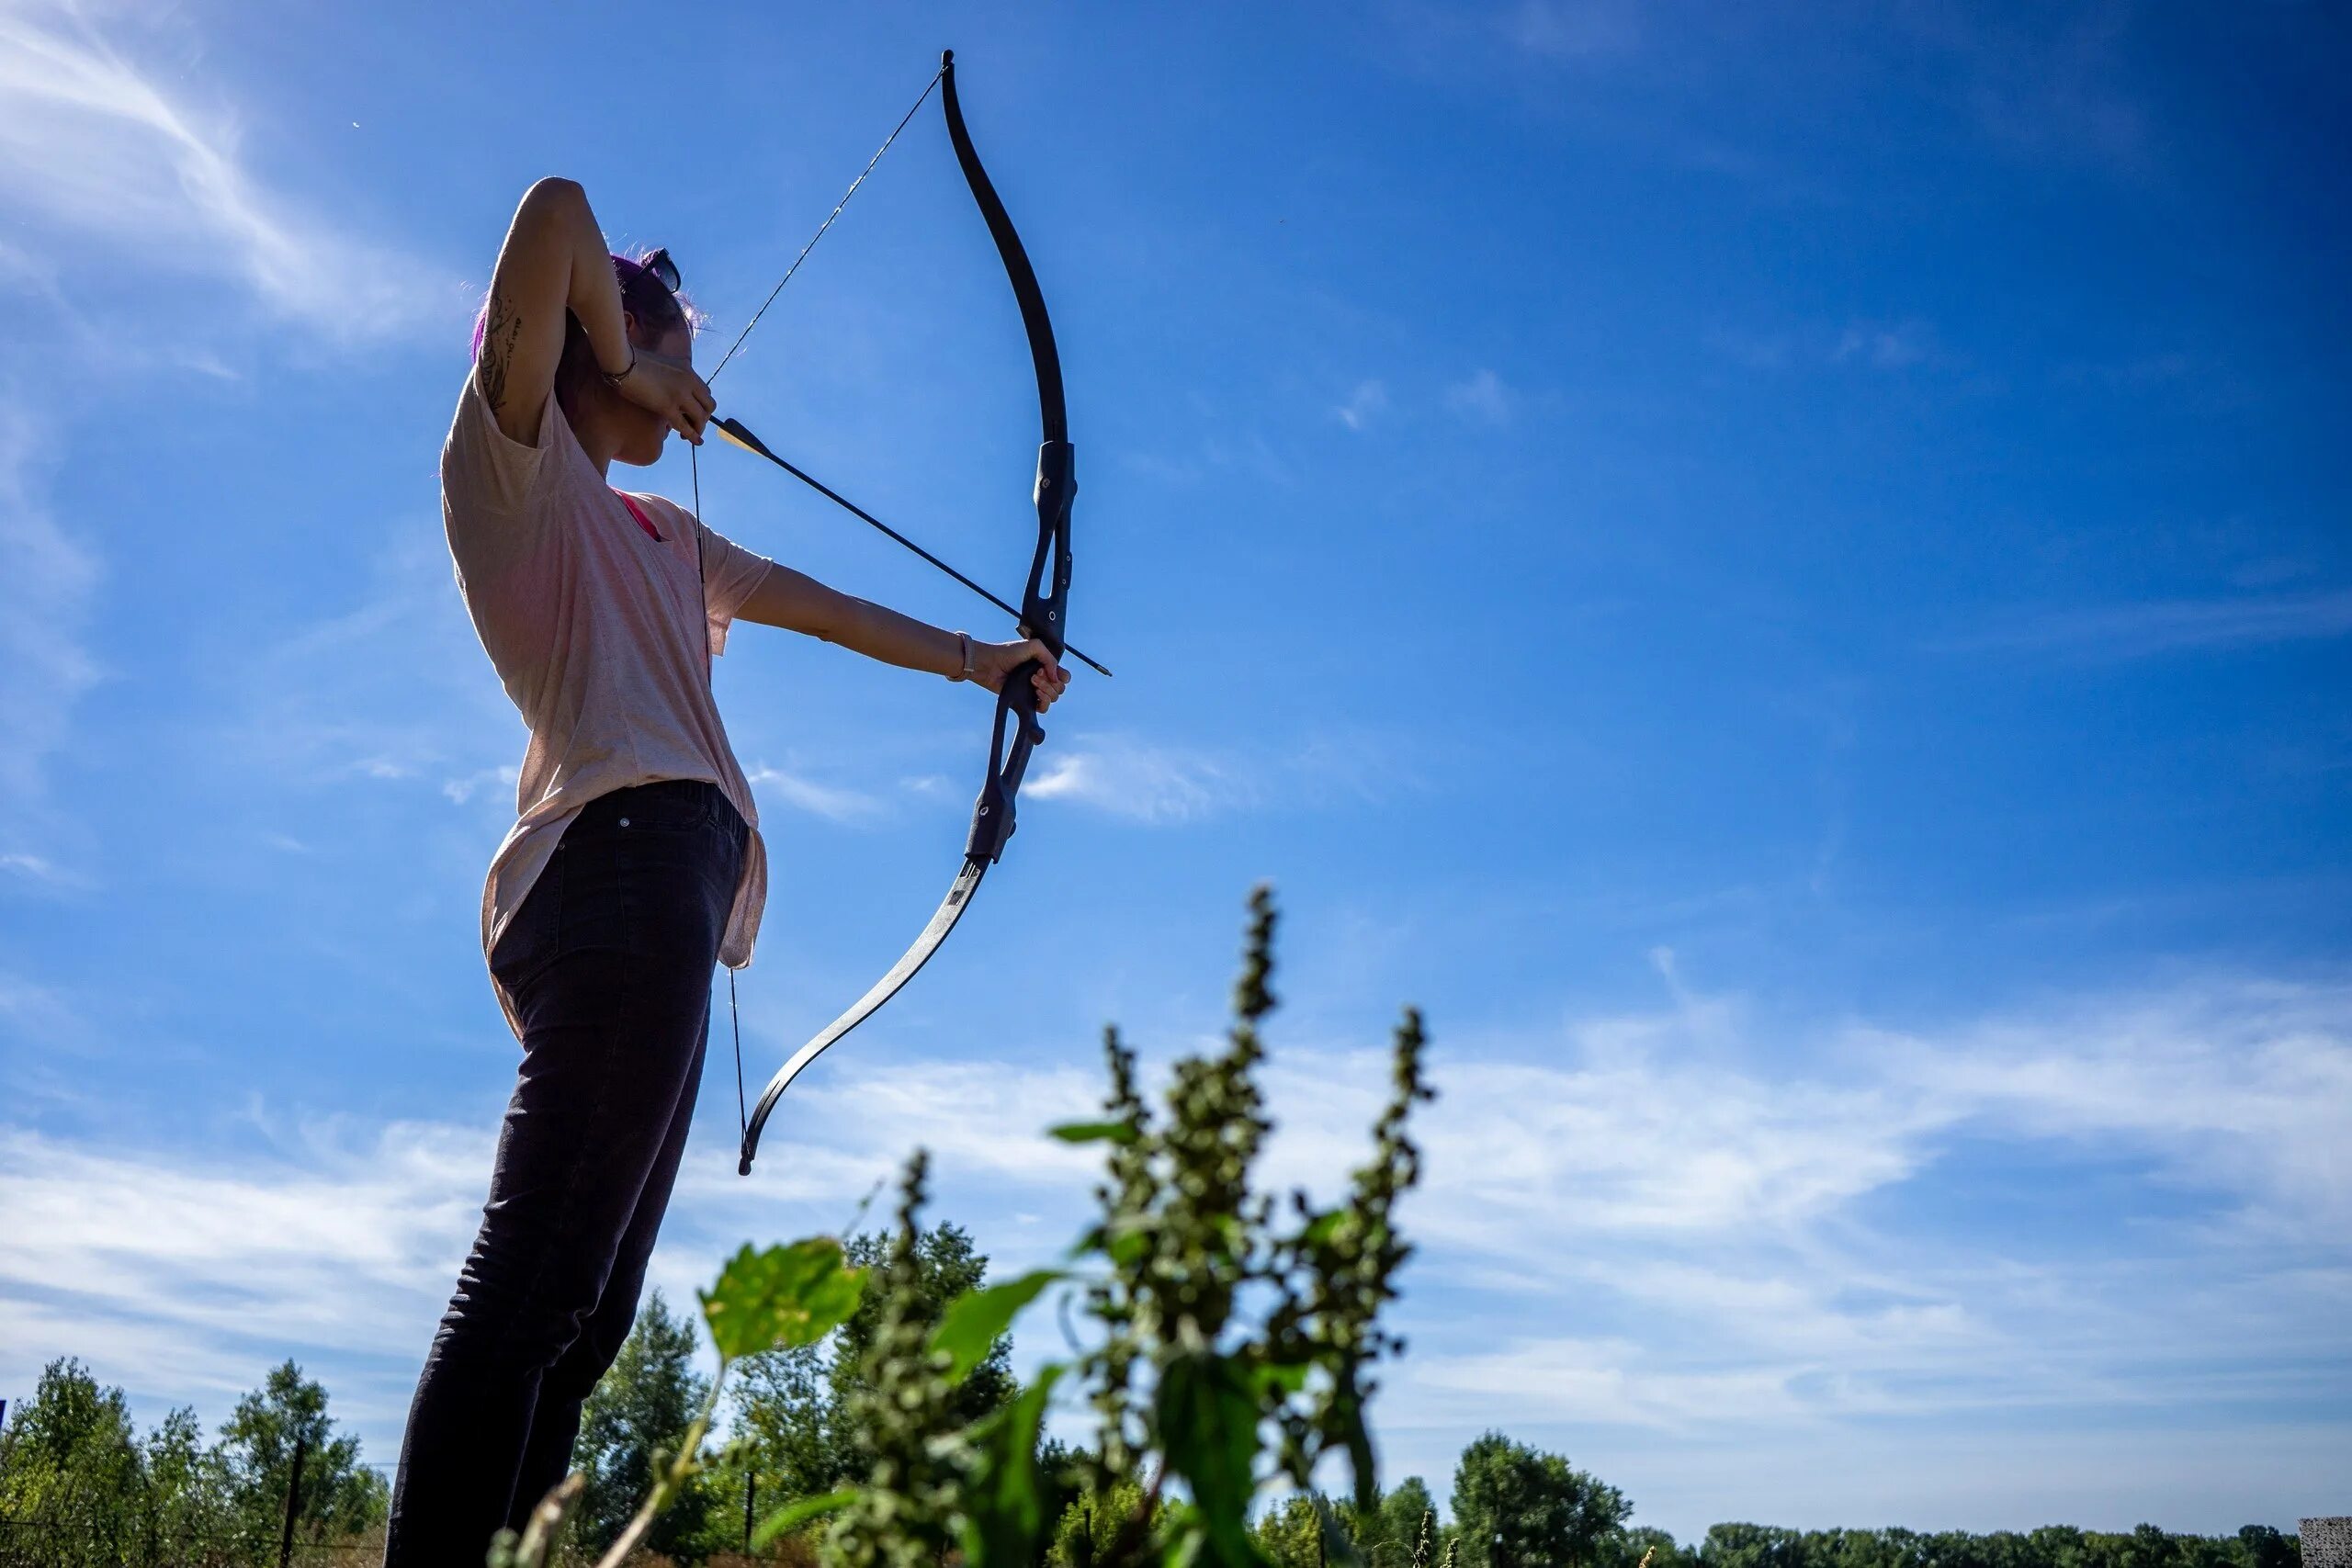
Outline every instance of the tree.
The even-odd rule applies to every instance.
[[[1092,1568],[1129,1528],[1145,1506],[1143,1488],[1134,1481],[1116,1482],[1105,1494],[1087,1494],[1072,1501],[1059,1517],[1047,1554],[1048,1568]]]
[[[1696,1551],[1679,1546],[1671,1533],[1655,1527],[1622,1528],[1603,1540],[1599,1559],[1600,1568],[1639,1568],[1646,1556],[1649,1568],[1700,1568]]]
[[[184,1407],[172,1411],[147,1438],[143,1458],[148,1484],[146,1529],[151,1562],[178,1565],[216,1564],[242,1559],[254,1543],[247,1520],[241,1517],[235,1475],[224,1451],[205,1444],[203,1430],[193,1411]]]
[[[2248,1524],[2237,1532],[2238,1560],[2244,1568],[2301,1568],[2301,1558],[2300,1539],[2286,1536],[2273,1527]]]
[[[1468,1568],[1531,1568],[1555,1564],[1562,1568],[1597,1568],[1604,1539],[1619,1529],[1631,1511],[1623,1493],[1571,1466],[1564,1457],[1541,1451],[1491,1431],[1466,1446],[1458,1463],[1451,1505],[1463,1560]]]
[[[1327,1517],[1332,1529],[1352,1546],[1354,1539],[1347,1534],[1329,1499],[1317,1493],[1293,1493],[1267,1508],[1251,1526],[1250,1539],[1272,1568],[1319,1568],[1327,1562],[1344,1559],[1344,1551],[1329,1551],[1324,1538]]]
[[[305,1450],[296,1518],[302,1537],[313,1542],[348,1538],[381,1522],[388,1510],[388,1490],[381,1477],[360,1465],[357,1438],[335,1436],[323,1387],[304,1378],[298,1365],[289,1359],[270,1372],[263,1388],[243,1395],[220,1430],[220,1453],[226,1465],[235,1510],[249,1536],[275,1543],[281,1529],[298,1444]]]
[[[143,1559],[146,1478],[121,1389],[100,1386],[78,1360],[61,1359],[46,1366],[32,1399],[0,1439],[0,1514],[31,1527],[44,1539],[39,1555],[61,1568],[81,1568]]]
[[[710,1392],[709,1382],[693,1370],[698,1342],[689,1319],[671,1314],[659,1288],[651,1292],[616,1359],[583,1405],[581,1427],[573,1450],[573,1467],[586,1477],[582,1499],[573,1518],[578,1539],[598,1553],[618,1538],[653,1479],[657,1454],[675,1452]],[[710,1508],[708,1490],[692,1486],[659,1519],[646,1543],[658,1552],[672,1553],[698,1536]]]
[[[868,1363],[881,1321],[882,1297],[872,1294],[828,1345],[750,1357],[739,1371],[732,1433],[763,1496],[783,1499],[827,1494],[856,1478],[858,1447],[851,1412],[869,1383]],[[949,1302],[985,1284],[989,1261],[960,1226],[944,1222],[918,1235],[914,1245],[906,1321],[927,1328],[935,1325]],[[1004,1405],[1018,1390],[1009,1365],[1010,1336],[1000,1336],[985,1359],[951,1394],[949,1415],[967,1425]],[[872,1268],[887,1263],[891,1237],[881,1233],[852,1237],[845,1250],[852,1268]]]
[[[1711,1526],[1701,1549],[1707,1568],[1804,1568],[1806,1558],[1801,1533],[1783,1529],[1735,1521]]]
[[[1421,1477],[1409,1476],[1382,1498],[1374,1522],[1359,1534],[1359,1545],[1372,1568],[1408,1568],[1426,1520],[1430,1520],[1431,1551],[1435,1552],[1434,1498]]]

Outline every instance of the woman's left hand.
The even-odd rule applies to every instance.
[[[1035,660],[1042,666],[1031,678],[1038,713],[1045,713],[1066,688],[1070,677],[1042,642],[1034,638],[1003,643],[973,642],[973,680],[992,693],[1001,691],[1006,678],[1023,664]]]

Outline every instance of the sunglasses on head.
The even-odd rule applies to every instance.
[[[638,263],[642,269],[650,273],[663,287],[673,294],[681,288],[680,275],[675,263],[665,247],[657,249]]]

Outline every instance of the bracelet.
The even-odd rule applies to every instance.
[[[599,374],[608,386],[616,388],[618,384],[633,372],[637,362],[637,357],[633,343],[631,344],[629,363],[621,372],[616,373],[604,372],[599,366]]]
[[[974,674],[974,646],[968,633],[958,629],[955,634],[958,641],[962,656],[962,668],[960,673],[949,674],[950,681],[958,682],[970,680]]]

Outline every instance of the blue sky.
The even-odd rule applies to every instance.
[[[389,1463],[411,1380],[471,1227],[514,1062],[475,939],[481,872],[509,819],[523,735],[462,615],[440,532],[434,469],[495,243],[531,178],[580,178],[616,244],[666,244],[729,339],[952,45],[975,135],[1034,254],[1061,337],[1080,474],[1072,635],[1120,673],[1073,684],[1006,861],[933,968],[792,1092],[742,1182],[722,1043],[654,1274],[683,1296],[737,1243],[829,1229],[914,1144],[935,1151],[940,1205],[1004,1264],[1042,1258],[1075,1229],[1085,1165],[1030,1131],[1090,1105],[1106,1019],[1162,1061],[1218,1029],[1247,886],[1272,879],[1287,914],[1273,1084],[1281,1179],[1328,1184],[1361,1145],[1395,1008],[1428,1010],[1437,1084],[1399,1364],[1378,1411],[1390,1472],[1444,1482],[1461,1443],[1497,1425],[1624,1486],[1645,1523],[2228,1529],[2341,1509],[2352,1459],[2351,531],[2346,530],[2344,20],[2321,6],[1737,7],[1631,3],[1161,7],[79,6],[0,2],[0,278],[11,326],[0,418],[0,1393],[76,1354],[153,1420],[184,1401],[210,1419],[290,1354]],[[932,107],[916,120],[718,384],[724,411],[1005,592],[1025,564],[1035,407],[1017,316]],[[719,661],[720,701],[763,807],[776,874],[759,959],[741,978],[752,1085],[898,953],[952,875],[983,751],[983,702],[756,626]],[[831,582],[950,626],[994,626],[959,591],[763,467],[714,445],[701,478],[712,525]],[[677,457],[646,482],[685,500]]]

